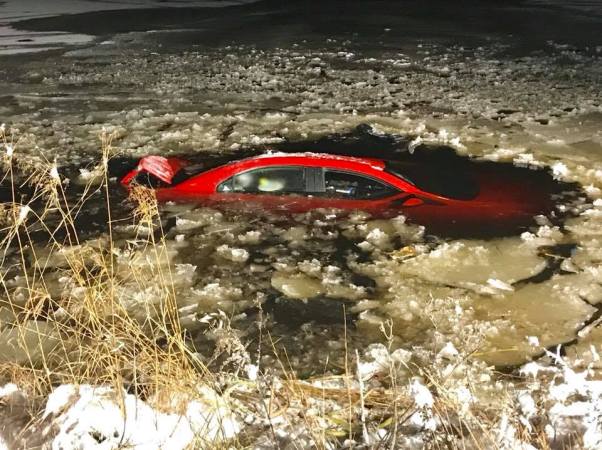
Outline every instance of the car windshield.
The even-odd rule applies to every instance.
[[[469,200],[475,198],[479,192],[479,187],[475,180],[467,173],[461,170],[452,168],[448,169],[437,166],[433,167],[428,165],[395,161],[387,161],[385,168],[386,171],[401,178],[422,190],[437,195],[453,199],[464,200]]]

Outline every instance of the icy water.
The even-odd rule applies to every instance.
[[[163,205],[162,210],[169,260],[173,267],[181,319],[202,358],[210,355],[219,340],[219,330],[206,325],[217,316],[230,323],[253,348],[259,340],[258,317],[270,317],[265,325],[292,368],[305,375],[343,368],[346,339],[354,347],[384,341],[395,347],[434,349],[448,342],[494,365],[511,367],[562,343],[567,355],[588,364],[602,349],[600,265],[602,254],[602,18],[595,10],[573,9],[533,2],[463,2],[461,7],[451,2],[302,2],[291,6],[269,1],[223,8],[107,11],[31,19],[11,24],[17,29],[40,33],[59,31],[95,37],[88,43],[39,53],[2,56],[0,70],[3,87],[0,116],[21,138],[16,155],[23,160],[55,159],[73,194],[94,178],[102,132],[114,133],[118,153],[112,167],[115,177],[136,158],[148,154],[235,158],[265,149],[338,151],[365,155],[432,160],[448,155],[486,162],[553,186],[558,209],[548,217],[539,216],[521,229],[497,233],[475,228],[458,237],[407,223],[404,218],[378,219],[361,212],[317,211],[291,217],[261,211],[219,210],[187,205]],[[129,290],[124,272],[123,304],[142,321],[159,296],[151,276],[147,291]],[[106,215],[99,199],[82,212],[82,230],[94,245],[101,239]],[[60,278],[61,260],[47,263],[48,281],[57,296],[78,296]],[[114,179],[114,217],[126,217],[129,206]],[[123,243],[135,241],[137,231],[125,221],[117,223],[116,238]],[[120,257],[146,259],[145,249],[134,249]]]

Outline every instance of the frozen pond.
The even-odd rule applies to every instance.
[[[597,15],[538,7],[484,6],[481,1],[462,11],[443,1],[438,8],[408,4],[392,15],[390,3],[329,3],[300,7],[264,2],[225,8],[86,12],[81,15],[36,18],[10,25],[22,33],[68,33],[64,36],[88,36],[77,45],[33,54],[2,56],[0,117],[20,139],[14,155],[24,165],[55,160],[72,193],[94,179],[94,166],[100,161],[100,133],[114,133],[116,176],[120,164],[148,154],[235,157],[269,148],[292,150],[334,149],[363,155],[419,158],[423,153],[450,154],[517,167],[536,178],[547,169],[546,179],[578,184],[566,195],[558,194],[554,217],[537,217],[523,229],[484,238],[480,230],[455,238],[408,223],[401,217],[382,220],[358,211],[348,216],[328,210],[283,218],[268,212],[211,209],[187,205],[164,205],[161,210],[167,246],[182,323],[203,359],[219,344],[219,334],[206,323],[222,313],[242,337],[257,346],[257,315],[270,314],[267,326],[286,352],[291,366],[307,375],[342,368],[345,335],[356,346],[385,341],[398,348],[439,348],[447,342],[499,367],[516,365],[566,342],[565,352],[587,365],[602,349],[600,331],[602,225],[602,19]],[[132,244],[140,231],[123,222],[116,225],[123,306],[143,322],[157,298],[155,274],[148,274],[146,289],[127,277],[131,261],[145,262],[145,249]],[[104,240],[106,210],[94,199],[82,213],[91,248]],[[80,295],[60,274],[64,261],[53,257],[46,262],[46,283],[58,298]],[[129,206],[114,182],[115,217],[126,217]],[[542,29],[531,29],[533,16],[541,18]]]

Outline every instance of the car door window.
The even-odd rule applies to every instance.
[[[376,199],[386,197],[399,192],[396,188],[392,186],[369,177],[347,172],[328,170],[325,173],[325,195],[329,197],[360,200],[365,199]]]
[[[235,175],[218,186],[218,192],[260,193],[267,194],[285,194],[306,193],[306,187],[305,172],[303,167],[273,167],[271,168],[261,168],[248,171]]]

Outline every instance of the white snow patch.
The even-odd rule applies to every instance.
[[[31,210],[31,208],[27,205],[22,205],[19,211],[19,215],[17,220],[17,224],[20,224],[24,222]]]
[[[11,395],[19,391],[18,387],[14,384],[13,383],[9,383],[0,388],[0,399],[7,396]]]
[[[163,449],[167,448],[175,450],[187,448],[198,438],[207,443],[216,443],[233,437],[240,431],[240,426],[217,393],[205,388],[200,391],[204,401],[195,400],[189,401],[184,414],[168,413],[159,412],[140,399],[124,391],[120,393],[109,387],[62,385],[57,388],[49,396],[43,417],[50,417],[59,430],[52,443],[52,448],[109,449],[127,447],[139,449]]]
[[[421,136],[418,136],[409,143],[408,148],[409,153],[412,154],[418,146],[422,144],[423,142],[423,138],[422,140]]]
[[[60,178],[57,167],[56,165],[53,165],[49,172],[50,176],[52,179],[60,181]]]
[[[259,371],[259,367],[257,365],[251,364],[247,364],[245,367],[245,371],[249,380],[253,381],[257,380],[258,375]]]
[[[455,347],[451,342],[447,342],[446,344],[441,350],[438,354],[438,358],[452,359],[456,358],[459,354],[458,350]]]
[[[529,392],[523,391],[517,396],[521,410],[525,417],[528,419],[536,415],[538,411],[537,407],[533,398]]]
[[[412,382],[410,386],[410,394],[413,396],[416,406],[420,408],[431,408],[434,404],[434,399],[430,391],[420,380],[416,378]]]
[[[371,344],[364,353],[364,360],[358,363],[358,372],[363,380],[368,380],[379,375],[390,375],[393,371],[398,375],[402,375],[407,368],[412,356],[411,352],[403,349],[397,349],[391,353],[384,344],[377,344]]]

